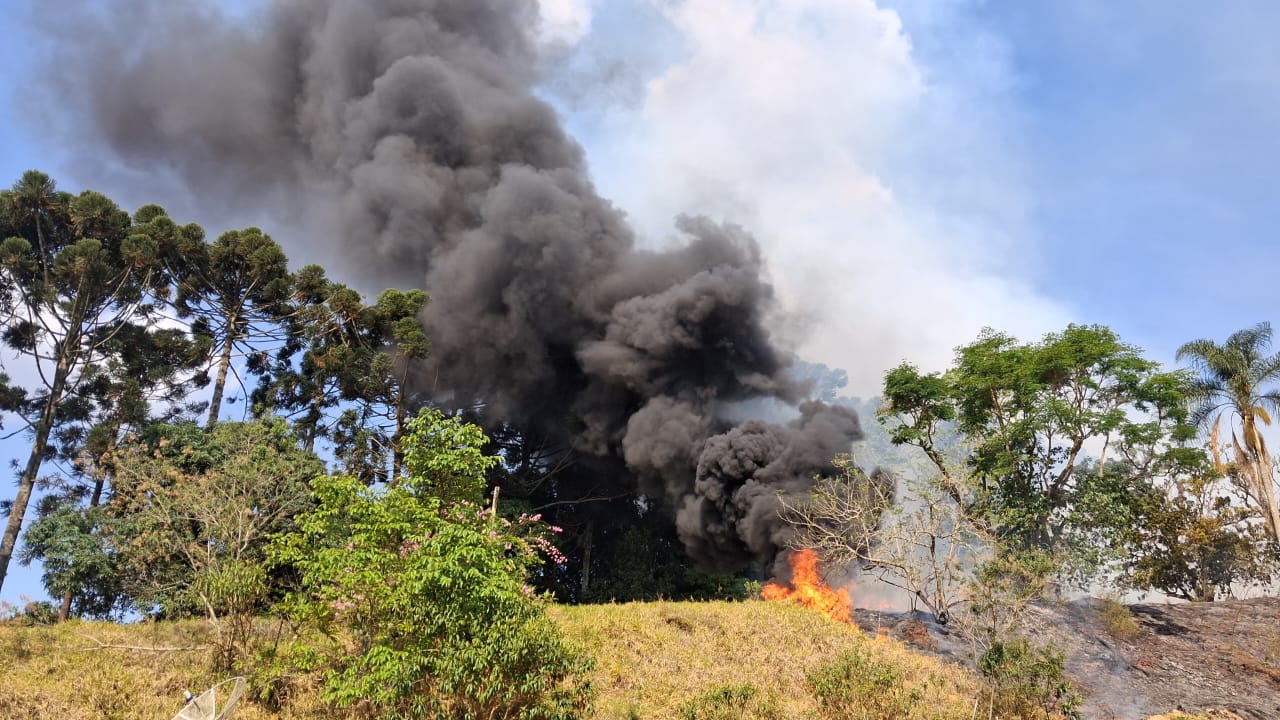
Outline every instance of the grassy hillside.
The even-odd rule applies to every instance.
[[[659,602],[557,608],[554,614],[569,635],[583,642],[596,659],[597,716],[611,720],[638,717],[647,720],[686,718],[690,710],[705,710],[699,717],[825,718],[805,676],[831,664],[851,651],[866,659],[866,692],[894,691],[898,688],[880,687],[889,684],[921,692],[916,714],[920,718],[970,718],[973,707],[973,684],[965,672],[912,652],[894,640],[876,638],[808,610],[776,603],[676,603]],[[754,700],[744,709],[719,716],[711,714],[716,698],[726,698],[725,688],[755,687]]]
[[[806,684],[805,673],[827,665],[849,650],[860,651],[871,667],[890,671],[929,700],[931,718],[968,717],[972,687],[964,673],[908,651],[892,640],[878,640],[812,612],[772,603],[653,603],[553,608],[553,616],[569,636],[585,645],[595,659],[596,717],[653,720],[687,717],[692,709],[700,717],[819,718],[819,706]],[[0,626],[0,666],[5,674],[0,686],[0,718],[41,717],[75,720],[166,720],[182,706],[183,689],[198,691],[220,679],[210,672],[207,652],[195,648],[208,642],[203,622],[127,625],[73,622],[58,626]],[[299,692],[279,716],[253,704],[243,704],[236,717],[242,720],[332,718],[313,692]]]
[[[972,718],[976,685],[966,672],[912,652],[894,640],[873,637],[809,611],[773,603],[658,603],[552,608],[553,618],[594,656],[595,717],[607,720],[752,720],[894,717],[890,714],[862,714],[867,707],[910,703],[909,717],[930,720]],[[0,718],[54,718],[69,720],[166,720],[181,708],[183,689],[198,691],[223,678],[210,673],[206,626],[200,622],[127,625],[72,622],[57,626],[0,625]],[[278,715],[252,703],[241,703],[238,720],[315,720],[342,717],[322,705],[313,682],[303,681]],[[818,699],[823,689],[855,692],[857,711],[824,709]],[[838,682],[821,673],[843,659],[846,672]]]

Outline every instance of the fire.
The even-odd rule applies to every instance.
[[[822,579],[818,569],[818,554],[810,548],[791,552],[787,559],[792,571],[791,587],[772,582],[764,586],[761,593],[766,600],[790,603],[819,611],[834,619],[851,624],[851,599],[845,589],[833,590]]]

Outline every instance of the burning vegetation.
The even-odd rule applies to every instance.
[[[851,624],[852,601],[846,589],[833,589],[826,584],[820,571],[820,561],[817,551],[810,549],[801,549],[788,553],[787,560],[791,577],[786,585],[771,581],[762,588],[762,595],[765,600],[792,604],[812,609],[840,622]]]

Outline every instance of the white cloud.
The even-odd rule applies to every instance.
[[[971,71],[936,74],[921,65],[898,15],[867,0],[651,0],[685,43],[680,59],[650,80],[640,107],[612,108],[587,147],[601,191],[625,209],[646,237],[661,237],[677,212],[696,212],[742,224],[759,237],[788,316],[778,327],[805,357],[848,369],[855,392],[875,393],[885,369],[905,358],[929,368],[946,367],[955,346],[972,339],[983,325],[1031,337],[1065,324],[1067,313],[1023,280],[1035,261],[1027,219],[1029,200],[1020,190],[1014,126],[993,110],[1009,82],[1000,52],[975,53]],[[948,86],[938,77],[958,78]]]
[[[571,46],[576,44],[584,38],[590,29],[592,16],[590,0],[539,0],[541,26],[539,30],[539,39],[545,45],[562,46],[566,45]]]

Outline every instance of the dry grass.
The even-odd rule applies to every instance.
[[[681,709],[716,687],[752,685],[768,703],[776,703],[782,717],[798,720],[824,717],[807,686],[806,673],[835,661],[844,652],[859,649],[901,671],[908,683],[918,686],[924,694],[922,717],[970,718],[973,706],[973,681],[966,672],[912,652],[893,640],[871,638],[858,630],[803,609],[775,603],[680,603],[658,602],[554,608],[553,615],[570,635],[584,643],[596,660],[597,717],[606,720],[683,720]]]
[[[596,660],[593,682],[597,690],[596,718],[683,719],[682,711],[726,688],[752,686],[755,704],[789,720],[822,717],[806,682],[806,673],[834,661],[842,653],[857,648],[900,671],[908,682],[921,687],[931,718],[968,718],[972,708],[972,681],[966,673],[909,651],[895,641],[870,638],[857,630],[802,609],[770,603],[654,603],[552,608],[552,615],[570,636],[584,643]],[[0,684],[0,718],[45,717],[72,720],[164,720],[182,708],[183,689],[198,691],[224,678],[211,672],[209,652],[102,648],[98,644],[158,648],[200,647],[209,641],[205,624],[194,622],[127,625],[73,622],[57,626],[0,625],[0,666],[5,668],[5,681]],[[296,720],[340,717],[322,706],[314,686],[294,695],[278,715],[247,701],[237,711],[237,720]]]
[[[13,623],[0,624],[0,664],[4,678],[0,685],[0,718],[58,718],[62,720],[166,720],[182,709],[184,689],[198,693],[227,677],[212,672],[207,643],[209,634],[205,623],[196,621],[123,625],[71,621],[60,625],[24,627]],[[311,693],[283,715],[275,715],[250,702],[242,701],[236,712],[237,720],[271,720],[335,717],[320,707],[317,694]]]
[[[585,644],[597,661],[593,679],[597,692],[595,717],[605,720],[685,720],[689,708],[728,690],[750,688],[753,718],[824,719],[805,675],[854,650],[900,674],[905,685],[922,693],[912,720],[972,718],[975,681],[967,672],[915,653],[895,641],[871,638],[859,631],[803,609],[772,603],[658,603],[552,608],[552,615],[571,637]],[[61,625],[27,627],[0,623],[0,718],[58,718],[62,720],[167,720],[183,706],[183,690],[199,691],[226,677],[212,672],[209,652],[168,649],[204,646],[209,640],[205,623],[191,622],[126,625],[72,622]],[[323,706],[313,679],[304,679],[278,715],[252,702],[241,702],[236,720],[333,720],[344,716]],[[100,645],[160,648],[155,650],[112,648]],[[1229,715],[1193,716],[1198,720]]]
[[[1128,641],[1137,637],[1140,631],[1140,627],[1128,606],[1118,600],[1111,598],[1102,598],[1097,601],[1098,612],[1109,633],[1117,639]]]

